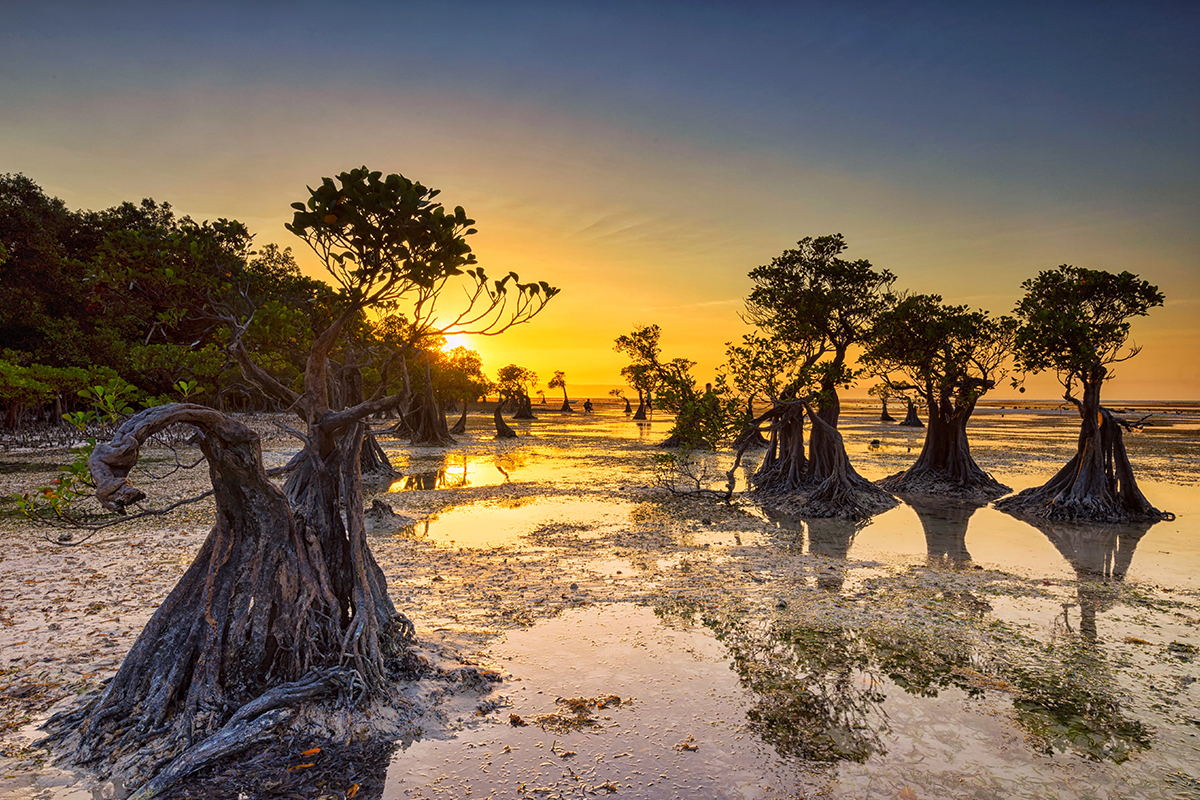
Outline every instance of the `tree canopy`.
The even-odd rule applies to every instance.
[[[819,385],[818,406],[829,415],[829,423],[836,426],[837,388],[851,386],[857,376],[847,362],[848,349],[866,339],[877,317],[891,302],[891,289],[896,277],[887,270],[877,270],[865,259],[849,261],[839,257],[849,247],[841,234],[802,238],[795,248],[786,250],[768,264],[752,269],[749,274],[754,286],[746,301],[745,318],[779,341],[790,343],[805,358],[798,370],[800,379]]]
[[[1107,366],[1129,359],[1141,350],[1135,345],[1124,351],[1131,327],[1131,318],[1146,315],[1150,309],[1162,305],[1166,297],[1155,286],[1126,271],[1116,274],[1064,264],[1053,270],[1046,270],[1020,284],[1026,295],[1016,304],[1015,313],[1021,322],[1015,344],[1018,369],[1029,372],[1054,370],[1069,393],[1075,383],[1109,378]]]

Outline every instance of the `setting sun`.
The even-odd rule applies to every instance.
[[[444,352],[448,352],[453,350],[458,347],[465,347],[472,349],[469,336],[465,334],[451,334],[445,336],[445,340],[440,349]]]

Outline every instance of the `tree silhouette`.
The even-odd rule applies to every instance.
[[[1028,489],[996,504],[1002,510],[1062,520],[1113,521],[1162,518],[1163,514],[1151,505],[1138,488],[1124,445],[1122,428],[1133,428],[1100,404],[1102,384],[1112,377],[1111,367],[1136,355],[1141,349],[1135,345],[1126,349],[1132,317],[1146,315],[1151,308],[1162,305],[1165,297],[1151,284],[1126,271],[1116,274],[1064,265],[1022,283],[1026,293],[1014,311],[1022,323],[1016,338],[1017,367],[1026,373],[1054,370],[1065,391],[1063,397],[1081,413],[1081,427],[1075,456],[1043,486]]]
[[[1006,374],[1003,368],[1013,345],[1017,324],[1011,317],[992,318],[984,311],[971,311],[965,306],[946,306],[938,295],[911,295],[880,314],[861,360],[898,391],[915,391],[924,398],[929,417],[924,446],[916,462],[909,469],[880,481],[880,485],[889,491],[938,495],[975,496],[981,499],[992,499],[1010,491],[980,468],[971,456],[966,428],[978,400]]]
[[[534,317],[558,291],[545,284],[520,284],[514,276],[491,283],[477,267],[465,239],[474,229],[460,208],[449,214],[433,199],[437,193],[398,175],[383,176],[360,168],[323,181],[297,209],[289,228],[317,251],[338,288],[339,314],[311,343],[299,393],[272,376],[251,357],[236,334],[229,348],[249,379],[300,416],[303,447],[293,460],[282,492],[267,480],[257,434],[218,411],[186,403],[151,408],[131,417],[107,444],[97,444],[89,462],[101,504],[119,513],[145,496],[127,478],[147,437],[171,424],[193,425],[210,468],[218,517],[198,556],[141,633],[118,672],[101,693],[48,722],[52,743],[78,764],[100,765],[149,797],[204,765],[268,736],[286,736],[286,728],[334,731],[383,724],[371,708],[398,702],[397,678],[403,674],[403,651],[413,635],[413,624],[395,610],[365,535],[360,454],[368,416],[398,403],[401,396],[382,393],[337,411],[330,404],[328,357],[347,325],[367,308],[408,300],[414,327],[426,335],[446,332],[431,315],[436,301],[451,277],[468,277],[468,307],[448,324],[496,333]],[[340,694],[346,705],[336,712],[331,701]]]
[[[574,409],[571,406],[568,398],[566,389],[565,372],[561,371],[555,371],[554,375],[547,384],[547,389],[562,388],[564,396],[562,407],[560,409],[560,413],[574,413]]]
[[[888,401],[899,394],[886,382],[879,382],[868,388],[868,395],[879,398],[881,402],[882,408],[880,418],[880,422],[893,422],[896,420],[889,414],[888,407]]]
[[[531,405],[530,391],[538,381],[537,373],[515,364],[511,364],[499,369],[497,373],[497,390],[500,397],[501,405],[510,404],[514,409],[514,419],[535,419]]]

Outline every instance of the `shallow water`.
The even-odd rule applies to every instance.
[[[654,482],[650,458],[669,425],[660,419],[639,427],[617,415],[549,417],[525,425],[517,444],[489,442],[486,420],[467,435],[464,450],[422,456],[467,464],[478,485],[518,489],[526,482],[549,482],[568,495],[501,502],[492,495],[452,505],[410,533],[441,547],[492,548],[507,560],[534,551],[562,575],[593,581],[559,615],[483,638],[480,654],[511,677],[481,702],[482,713],[449,720],[453,737],[423,739],[396,753],[383,797],[583,797],[609,794],[635,798],[914,797],[1200,797],[1200,655],[1200,454],[1195,413],[1171,417],[1126,438],[1145,495],[1177,518],[1150,526],[1032,525],[989,508],[947,503],[902,504],[862,525],[766,515],[753,506],[719,514],[704,504],[656,507],[625,498],[624,490]],[[1072,413],[1049,410],[982,409],[971,426],[973,453],[982,466],[1017,491],[1043,481],[1068,459],[1077,433]],[[874,480],[907,467],[919,450],[925,432],[877,423],[868,409],[848,408],[841,426],[858,472]],[[609,697],[623,701],[571,718],[557,699]],[[508,456],[502,481],[487,473],[490,462]],[[727,454],[712,457],[715,472],[728,468]]]
[[[864,524],[786,518],[742,500],[732,506],[666,495],[655,488],[654,445],[667,436],[669,418],[638,424],[618,413],[566,416],[543,412],[537,421],[514,423],[519,439],[496,442],[489,415],[472,415],[468,432],[453,448],[418,448],[384,436],[379,440],[401,477],[376,492],[410,523],[371,536],[396,606],[412,616],[423,639],[448,643],[508,677],[491,689],[459,688],[421,738],[394,754],[382,797],[631,797],[635,798],[946,797],[1200,797],[1200,413],[1162,410],[1126,442],[1145,495],[1177,518],[1150,526],[1034,525],[991,509],[953,503],[903,503]],[[1016,491],[1042,482],[1070,457],[1076,434],[1074,414],[1052,409],[988,409],[979,410],[970,430],[976,461]],[[858,472],[874,480],[906,468],[919,452],[925,431],[880,424],[875,406],[847,404],[840,427]],[[45,775],[15,797],[90,797],[76,775]],[[709,486],[720,486],[732,454],[706,456]],[[266,452],[270,463],[285,463],[290,452]]]

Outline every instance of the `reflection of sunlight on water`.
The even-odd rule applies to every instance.
[[[470,486],[490,486],[502,484],[508,480],[509,473],[515,468],[513,458],[489,454],[483,455],[458,452],[446,454],[440,465],[424,469],[410,471],[392,483],[387,492],[462,488]]]
[[[1113,686],[1073,677],[1069,652],[1032,664],[1018,651],[990,666],[970,646],[940,645],[946,652],[927,653],[921,644],[819,622],[812,625],[782,616],[774,620],[710,611],[699,617],[687,605],[650,608],[622,604],[570,610],[525,630],[509,631],[487,654],[509,677],[495,692],[457,718],[455,739],[418,740],[393,756],[382,798],[484,796],[506,798],[608,795],[647,800],[660,798],[923,797],[1010,797],[1145,796],[1159,774],[1153,763],[1087,758],[1088,747],[1138,753],[1127,717],[1105,705]],[[1037,704],[1045,679],[1069,694],[1067,703],[1102,707],[1078,724],[1090,740],[1068,730],[1057,706]],[[558,698],[611,698],[602,709],[593,700],[569,728],[541,728],[568,716]],[[1052,753],[1028,739],[1030,723],[1056,736]],[[1174,759],[1187,750],[1177,742],[1166,746]]]
[[[424,521],[411,532],[443,546],[474,548],[518,545],[530,535],[542,534],[553,535],[555,525],[562,525],[574,535],[580,535],[588,529],[626,524],[631,505],[617,501],[602,501],[573,498],[528,498],[501,504],[479,504],[455,507]]]
[[[785,764],[769,746],[741,732],[752,695],[742,688],[727,663],[725,650],[705,628],[665,627],[648,607],[622,605],[567,612],[527,630],[511,632],[491,651],[500,666],[518,680],[507,680],[500,691],[510,703],[451,740],[419,740],[393,758],[383,798],[393,800],[433,792],[452,797],[608,796],[608,782],[622,799],[775,797],[801,782],[802,771]],[[537,716],[562,711],[554,699],[613,695],[629,702],[594,713],[596,725],[565,732],[544,731],[532,722]],[[516,728],[508,722],[513,713],[530,723]]]

